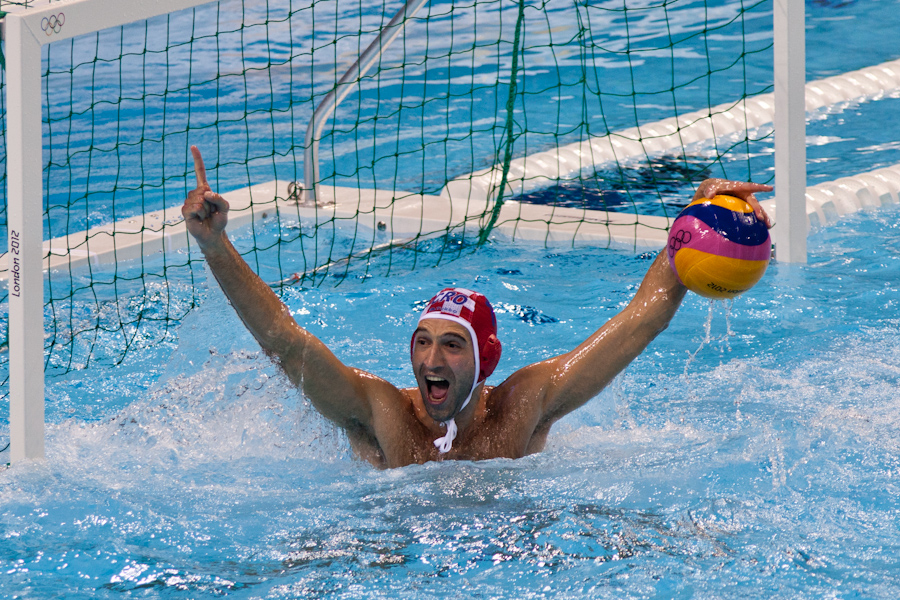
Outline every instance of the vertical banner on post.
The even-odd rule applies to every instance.
[[[806,184],[805,25],[805,8],[803,0],[774,0],[774,100],[775,104],[774,125],[775,147],[776,226],[773,231],[777,261],[805,263],[807,259],[808,218],[806,212]]]
[[[6,50],[8,209],[9,329],[9,370],[11,461],[44,458],[44,420],[43,297],[42,204],[41,55],[40,44],[29,29],[21,14],[6,14],[4,23]]]

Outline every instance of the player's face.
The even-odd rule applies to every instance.
[[[471,391],[475,377],[475,365],[474,350],[469,332],[459,323],[441,319],[425,319],[419,323],[413,339],[412,362],[414,371],[426,411],[435,421],[445,421],[454,417]]]

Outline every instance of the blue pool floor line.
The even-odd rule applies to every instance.
[[[486,222],[496,196],[501,169],[498,165],[449,182],[438,196],[381,190],[318,186],[319,204],[310,206],[287,199],[290,182],[276,180],[223,194],[231,205],[230,226],[234,228],[273,218],[309,220],[314,222],[359,223],[372,246],[386,242],[378,233],[382,229],[393,243],[465,229],[476,233]],[[774,105],[772,93],[652,123],[516,159],[510,166],[506,199],[561,180],[577,178],[585,169],[634,157],[664,153],[678,147],[764,125],[772,121]],[[582,242],[639,251],[663,246],[670,220],[666,217],[522,203],[507,199],[494,229],[512,238],[550,243]],[[179,207],[172,207],[44,241],[44,270],[71,269],[90,264],[108,264],[186,248],[190,242]],[[807,214],[810,227],[820,227],[858,210],[900,202],[900,164],[806,188]],[[900,59],[806,84],[806,112],[863,97],[877,97],[900,86]],[[761,203],[777,222],[778,198]],[[8,279],[8,271],[0,271],[0,281]]]

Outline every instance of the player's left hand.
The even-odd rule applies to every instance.
[[[733,181],[724,179],[713,178],[705,180],[699,185],[695,194],[694,200],[702,198],[712,199],[719,194],[724,194],[736,197],[744,200],[752,207],[757,218],[770,229],[773,225],[769,217],[755,197],[755,193],[762,192],[771,192],[774,188],[769,185],[746,182]]]

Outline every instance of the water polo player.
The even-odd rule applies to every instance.
[[[299,326],[272,290],[256,275],[234,249],[225,233],[229,204],[208,185],[201,155],[193,148],[198,187],[189,193],[182,210],[189,232],[196,239],[214,275],[240,317],[266,353],[276,359],[293,384],[299,386],[319,412],[345,430],[356,454],[379,467],[395,467],[445,458],[462,459],[518,458],[542,450],[552,424],[594,397],[668,325],[687,291],[670,268],[666,252],[661,252],[653,262],[633,299],[624,309],[572,351],[519,369],[494,388],[484,384],[498,362],[502,351],[492,307],[483,295],[462,288],[444,289],[429,301],[413,334],[410,353],[418,388],[401,389],[374,375],[343,364],[318,338]],[[770,186],[713,179],[701,183],[694,199],[725,193],[748,201],[761,221],[769,223],[753,194],[771,190]]]

